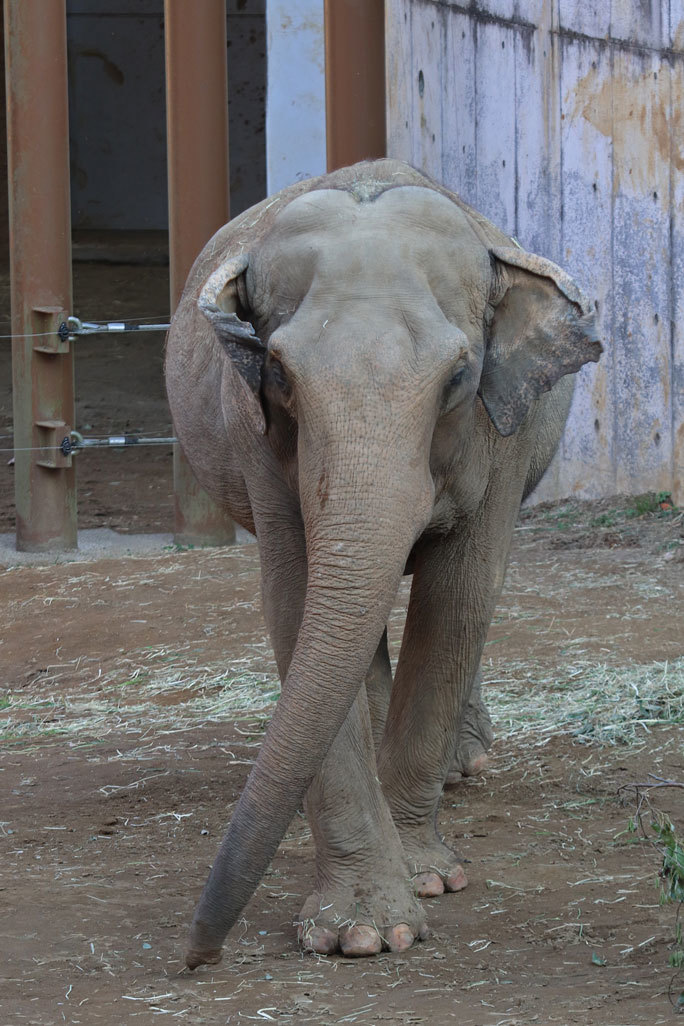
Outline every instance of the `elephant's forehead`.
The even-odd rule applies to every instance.
[[[316,190],[297,197],[276,217],[271,236],[284,242],[295,241],[303,236],[317,237],[322,235],[331,243],[335,237],[346,237],[357,234],[370,235],[379,245],[407,232],[422,236],[435,235],[447,240],[465,236],[475,240],[468,218],[463,210],[445,196],[429,188],[420,186],[406,186],[388,189],[376,195],[374,199],[358,200],[355,194],[342,190]]]
[[[316,190],[295,199],[280,213],[252,260],[252,278],[262,286],[255,291],[265,294],[271,289],[290,298],[304,295],[314,278],[324,286],[326,282],[339,293],[343,284],[358,296],[366,291],[370,296],[395,294],[397,290],[418,299],[428,287],[438,296],[450,296],[459,283],[469,295],[479,292],[489,273],[489,257],[486,249],[474,231],[467,214],[460,207],[442,194],[423,186],[401,186],[381,192],[373,199],[361,199],[343,190]]]

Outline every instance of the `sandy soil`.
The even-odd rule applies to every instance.
[[[4,1023],[146,1023],[165,1013],[196,1024],[262,1021],[327,1023],[622,1024],[663,1023],[670,1019],[668,950],[674,939],[675,909],[658,904],[658,853],[626,831],[633,799],[620,788],[653,774],[681,780],[684,768],[680,731],[658,707],[682,685],[682,635],[682,516],[672,511],[634,515],[567,506],[526,514],[518,530],[508,586],[487,645],[484,674],[498,732],[490,773],[445,794],[440,829],[469,862],[467,891],[427,902],[432,935],[410,952],[358,961],[302,955],[291,924],[311,885],[312,847],[305,819],[297,817],[269,872],[228,941],[222,966],[189,974],[181,970],[184,941],[192,908],[257,748],[277,685],[258,602],[258,555],[255,547],[169,552],[160,557],[7,569],[0,577],[5,633],[0,649],[3,814],[0,828],[3,974],[0,991]],[[634,698],[634,681],[652,681],[648,710]],[[391,628],[395,654],[403,616],[404,588]],[[613,688],[613,707],[601,712],[601,696]],[[667,804],[680,823],[683,810],[668,794]]]
[[[222,966],[190,974],[182,970],[185,937],[192,910],[267,723],[278,684],[259,608],[258,555],[255,546],[183,551],[171,546],[162,556],[8,568],[0,572],[3,635],[0,641],[0,908],[0,1022],[37,1024],[152,1023],[165,1014],[196,1025],[253,1022],[395,1024],[636,1024],[669,1022],[683,983],[668,966],[677,910],[659,904],[659,853],[626,829],[634,806],[630,785],[657,776],[683,780],[683,515],[648,499],[617,499],[595,504],[570,503],[525,512],[518,527],[510,573],[485,651],[484,669],[497,735],[489,772],[445,794],[439,821],[444,837],[468,859],[468,890],[427,902],[432,936],[409,952],[360,961],[302,955],[291,924],[311,885],[312,847],[306,821],[297,816],[266,877],[228,940]],[[134,339],[78,343],[78,426],[88,435],[135,429],[156,434],[171,432],[161,384],[161,341],[153,335]],[[139,450],[79,454],[80,524],[129,531],[170,530],[171,451]],[[167,308],[165,268],[97,268],[77,266],[75,311],[84,318],[161,315]],[[10,424],[7,344],[0,351],[0,435]],[[11,530],[11,467],[0,466],[0,530]],[[681,791],[663,790],[657,800],[682,824]],[[397,653],[407,587],[403,587],[392,623],[392,650]]]

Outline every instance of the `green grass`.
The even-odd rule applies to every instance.
[[[617,511],[610,513],[604,513],[592,519],[590,522],[590,527],[604,527],[609,528],[615,526],[619,521],[619,515]]]
[[[667,503],[671,505],[672,502],[670,494],[665,492],[647,492],[642,494],[634,496],[631,501],[631,505],[627,507],[626,512],[627,516],[632,517],[640,517],[652,513],[658,513],[663,512],[661,509],[661,503]],[[669,513],[673,512],[673,509],[665,511]]]
[[[532,526],[536,525],[541,529],[564,531],[571,528],[613,528],[627,521],[646,516],[656,516],[660,519],[668,519],[682,512],[673,504],[670,492],[661,491],[642,493],[625,499],[618,505],[594,516],[589,516],[589,511],[581,502],[577,503],[570,502],[545,510],[522,510],[522,520],[532,520]]]
[[[544,518],[554,529],[563,530],[576,526],[580,515],[578,510],[568,507],[562,507],[559,509],[550,511],[544,515]]]
[[[629,820],[628,833],[640,835],[640,839],[645,840],[657,851],[660,859],[660,869],[658,874],[660,893],[660,905],[673,904],[677,906],[673,942],[670,946],[669,965],[678,971],[684,969],[684,939],[680,917],[681,906],[684,901],[684,842],[671,818],[658,807],[656,797],[664,790],[684,787],[679,781],[664,780],[654,777],[651,784],[629,784],[624,790],[633,791],[636,803],[635,813]],[[680,1010],[684,1007],[684,992],[680,992],[676,1005]],[[647,827],[644,821],[648,815],[650,821]]]

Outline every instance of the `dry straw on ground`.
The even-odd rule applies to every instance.
[[[117,734],[156,737],[180,734],[197,726],[252,718],[264,723],[280,691],[275,675],[256,671],[253,664],[264,665],[265,652],[255,651],[235,673],[229,674],[215,666],[185,665],[182,654],[151,648],[130,656],[104,680],[92,681],[88,688],[80,678],[73,692],[63,681],[75,667],[53,666],[52,690],[44,683],[40,694],[10,693],[0,710],[0,739],[5,743],[39,741],[44,744],[52,736],[77,742],[98,741]],[[544,745],[550,738],[563,734],[586,744],[643,745],[652,726],[684,722],[684,658],[670,663],[633,664],[617,667],[583,660],[561,665],[552,672],[542,664],[508,662],[497,668],[497,678],[485,682],[485,694],[499,739],[530,747]]]

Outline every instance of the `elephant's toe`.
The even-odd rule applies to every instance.
[[[453,851],[437,836],[424,831],[417,834],[407,830],[402,836],[403,843],[409,862],[412,884],[415,895],[420,898],[434,898],[446,893],[461,891],[467,886],[468,882],[461,857]]]
[[[413,894],[408,880],[404,878],[393,882],[387,880],[370,893],[363,895],[359,886],[334,892],[317,890],[307,901],[300,914],[298,926],[298,938],[303,949],[321,955],[341,954],[346,957],[371,957],[383,951],[403,951],[428,935],[424,910]]]
[[[427,935],[427,927],[423,926],[415,937],[409,925],[405,923],[400,923],[387,931],[384,939],[390,951],[398,952],[406,950],[411,947],[416,939],[423,940]]]
[[[338,950],[338,937],[337,930],[333,930],[311,924],[300,923],[298,927],[298,939],[303,950],[322,955],[332,955]]]
[[[485,772],[489,765],[489,758],[486,752],[481,752],[473,755],[465,764],[464,771],[466,776],[476,776]]]
[[[444,783],[445,790],[455,787],[462,782],[464,778],[478,776],[486,772],[490,761],[487,753],[481,750],[477,751],[458,751]]]
[[[467,877],[462,866],[458,865],[445,875],[443,882],[445,891],[450,892],[457,892],[464,889],[468,883]]]
[[[364,924],[352,924],[336,930],[318,926],[307,926],[300,924],[298,932],[299,940],[303,950],[322,955],[332,955],[339,953],[348,958],[358,958],[374,956],[385,950],[396,952],[404,951],[411,947],[416,940],[424,940],[428,933],[425,923],[414,929],[408,923],[400,923],[385,930],[381,934],[375,926]]]
[[[339,934],[339,944],[341,953],[347,957],[366,957],[378,954],[382,951],[383,944],[381,936],[374,927],[366,925],[353,925],[340,929]]]
[[[462,890],[467,886],[467,878],[462,866],[458,865],[442,872],[432,871],[433,870],[418,873],[412,878],[414,891],[417,897],[423,898],[436,897],[446,892],[450,893]]]
[[[444,893],[445,887],[440,874],[433,872],[423,872],[417,874],[412,878],[415,896],[422,898],[435,897]]]

